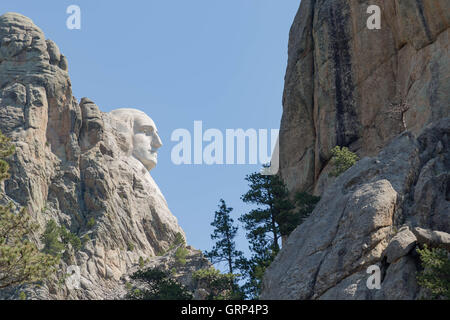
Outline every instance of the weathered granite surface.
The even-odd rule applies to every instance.
[[[280,133],[280,173],[292,194],[300,190],[323,196],[310,218],[293,232],[264,277],[262,298],[271,299],[413,299],[421,296],[416,281],[418,258],[414,248],[423,244],[447,248],[450,229],[450,158],[449,149],[450,123],[450,61],[449,46],[450,2],[446,0],[373,0],[303,0],[291,28]],[[331,150],[336,145],[347,147],[363,159],[338,178],[329,177]],[[383,278],[381,290],[369,290],[366,285],[367,267],[374,264],[380,266]],[[369,30],[366,26],[369,4],[381,7],[381,30]]]
[[[400,112],[393,112],[403,105],[409,106],[403,118],[407,129],[418,135],[425,125],[450,115],[450,83],[447,78],[450,72],[449,37],[450,15],[450,2],[446,0],[391,0],[302,0],[290,32],[288,63],[286,72],[280,135],[280,172],[290,190],[308,191],[320,194],[334,179],[328,179],[327,165],[331,156],[331,149],[336,145],[348,147],[362,157],[375,155],[396,136],[405,130]],[[381,9],[381,30],[369,30],[365,25],[370,15],[366,12],[369,5],[378,5]]]
[[[2,187],[6,194],[2,201],[12,201],[19,206],[26,206],[43,231],[48,221],[52,219],[65,227],[82,239],[90,238],[79,252],[71,251],[68,258],[62,262],[57,275],[38,289],[29,289],[29,297],[40,299],[102,299],[108,297],[122,285],[120,278],[142,258],[151,259],[169,248],[178,233],[186,237],[169,209],[165,199],[149,172],[156,162],[156,154],[147,155],[155,161],[147,162],[131,150],[135,137],[145,141],[144,133],[123,131],[123,122],[127,120],[122,114],[110,114],[101,112],[95,103],[87,98],[82,98],[79,104],[72,94],[67,61],[54,42],[45,39],[43,32],[27,17],[12,12],[0,16],[0,130],[11,138],[16,147],[16,152],[11,161],[11,176]],[[80,266],[82,288],[78,290],[69,290],[62,279],[69,265]],[[161,146],[155,137],[156,144],[151,144],[156,149]],[[40,242],[37,234],[35,241]]]
[[[410,131],[399,135],[375,157],[365,157],[337,178],[324,192],[320,201],[310,217],[301,225],[294,230],[264,276],[262,299],[412,299],[420,298],[416,278],[419,262],[414,249],[417,244],[449,249],[450,229],[448,224],[450,220],[450,118],[444,118],[426,127],[417,139]],[[378,265],[382,271],[381,290],[371,290],[365,285],[369,276],[366,272],[369,265]]]

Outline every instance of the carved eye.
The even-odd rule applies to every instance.
[[[153,134],[153,128],[149,127],[148,128],[144,128],[143,131],[143,133],[147,134],[145,135],[149,135]]]

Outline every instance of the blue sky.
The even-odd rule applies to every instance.
[[[210,0],[94,1],[14,0],[0,3],[0,14],[12,11],[27,15],[43,30],[47,38],[54,40],[68,60],[74,95],[78,100],[88,96],[105,112],[121,107],[139,108],[151,116],[158,127],[164,145],[159,152],[159,165],[151,172],[166,198],[170,208],[187,234],[188,243],[199,249],[211,249],[211,221],[221,197],[234,209],[232,216],[235,220],[249,209],[239,198],[248,189],[244,178],[246,174],[259,170],[258,165],[175,165],[170,161],[171,150],[177,143],[170,141],[171,133],[178,128],[185,128],[192,132],[194,120],[202,120],[204,129],[215,128],[221,130],[238,128],[279,129],[284,76],[287,60],[287,47],[289,30],[301,0],[232,0],[222,1]],[[81,9],[81,30],[66,29],[66,7],[76,3]],[[247,245],[242,228],[238,240],[239,249],[247,251]]]

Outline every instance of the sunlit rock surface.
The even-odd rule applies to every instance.
[[[178,232],[184,235],[161,192],[148,170],[156,165],[156,151],[162,144],[157,134],[156,126],[146,114],[135,118],[136,111],[102,113],[93,101],[83,97],[79,104],[72,94],[67,62],[55,43],[46,39],[42,31],[27,17],[14,13],[7,13],[0,17],[0,130],[11,138],[16,147],[16,152],[11,161],[11,177],[2,187],[6,195],[2,202],[12,201],[18,206],[26,207],[43,230],[50,219],[66,227],[83,240],[89,239],[80,251],[69,252],[69,258],[62,262],[58,274],[38,288],[26,288],[29,298],[48,299],[102,299],[108,297],[122,285],[121,277],[142,258],[151,259],[169,248]],[[69,290],[61,279],[70,265],[79,266],[81,274],[81,289]],[[144,127],[148,128],[152,123],[155,131],[153,136],[140,131]],[[131,118],[135,122],[127,123]]]
[[[446,0],[394,0],[390,1],[342,0],[302,0],[291,30],[280,133],[280,172],[293,196],[296,191],[308,191],[322,197],[311,216],[291,234],[283,248],[264,276],[262,299],[414,299],[422,297],[415,278],[419,263],[415,247],[418,243],[447,248],[450,230],[450,80],[449,30],[450,20],[450,2]],[[337,179],[329,177],[331,150],[336,145],[348,147],[362,159]],[[381,30],[369,30],[366,26],[369,4],[381,7]],[[381,290],[369,290],[366,283],[369,276],[366,272],[370,264],[381,267]],[[406,105],[404,116],[394,111]]]

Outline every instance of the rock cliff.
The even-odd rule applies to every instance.
[[[374,156],[396,136],[406,129],[418,135],[426,124],[450,115],[449,103],[450,85],[448,79],[450,72],[449,40],[450,4],[447,0],[426,1],[422,0],[363,1],[357,0],[302,0],[290,32],[288,63],[285,79],[285,86],[280,134],[280,171],[290,190],[314,192],[319,195],[329,183],[328,175],[331,150],[335,145],[346,146],[361,156]],[[378,5],[381,9],[381,29],[369,30],[366,25],[369,5]],[[398,110],[405,106],[409,108],[402,115]]]
[[[419,264],[417,255],[413,249],[418,244],[448,247],[450,238],[450,118],[445,118],[430,126],[416,139],[411,132],[406,132],[396,138],[375,157],[365,157],[337,178],[335,182],[326,189],[311,216],[290,235],[286,243],[265,274],[262,298],[269,299],[413,299],[421,297],[421,293],[415,279]],[[371,290],[365,285],[369,275],[366,271],[370,265],[379,265],[382,275],[381,290]]]
[[[450,83],[449,27],[450,23],[450,3],[445,0],[428,1],[416,0],[371,1],[341,0],[303,0],[291,29],[280,135],[280,171],[291,192],[306,191],[323,196],[311,216],[290,235],[286,243],[266,273],[263,282],[262,299],[417,299],[423,293],[415,281],[419,265],[415,245],[426,243],[447,248],[450,235]],[[348,147],[363,159],[337,178],[329,178],[331,150],[336,145]],[[379,265],[382,276],[381,289],[373,290],[366,287],[367,270],[370,265]],[[369,30],[366,26],[368,6],[374,4],[381,8],[381,30]]]
[[[60,267],[58,274],[38,288],[27,288],[29,297],[40,299],[100,299],[111,297],[122,284],[121,278],[141,259],[152,259],[169,248],[179,234],[185,237],[159,189],[142,163],[125,151],[129,146],[128,139],[119,128],[118,119],[110,114],[101,112],[95,103],[84,97],[79,104],[72,94],[67,61],[54,42],[45,39],[43,32],[28,18],[16,13],[8,13],[0,16],[0,130],[12,140],[17,150],[11,161],[11,177],[0,188],[6,195],[2,202],[13,201],[17,206],[26,207],[43,231],[50,219],[67,228],[84,242],[82,249],[68,251]],[[80,267],[81,289],[69,290],[63,281],[67,268],[72,265]],[[203,262],[201,255],[192,251],[192,258]],[[40,243],[38,234],[35,240]]]

